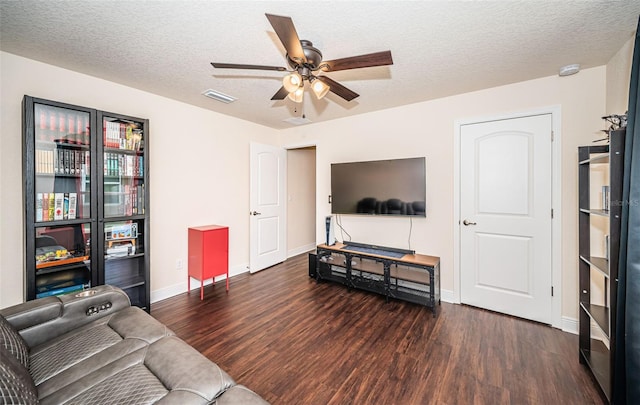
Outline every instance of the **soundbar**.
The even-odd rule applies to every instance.
[[[344,243],[345,245],[342,249],[350,250],[349,249],[362,252],[367,252],[375,254],[379,254],[384,255],[384,253],[388,253],[392,257],[401,257],[406,254],[414,255],[415,251],[413,250],[396,248],[355,242],[349,241]]]

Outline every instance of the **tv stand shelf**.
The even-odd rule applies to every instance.
[[[360,289],[384,295],[386,299],[393,298],[403,300],[430,307],[436,317],[436,304],[440,304],[440,257],[417,254],[410,252],[399,255],[397,249],[389,249],[389,255],[385,254],[385,248],[377,246],[369,252],[359,246],[351,247],[341,243],[331,245],[322,244],[317,246],[315,258],[315,277],[317,281],[324,280],[332,281],[345,285],[349,288]]]

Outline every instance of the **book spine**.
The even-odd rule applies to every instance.
[[[57,156],[58,174],[64,174],[64,152],[62,149],[58,149],[57,152]]]
[[[64,193],[63,208],[63,219],[69,219],[69,193]]]
[[[64,208],[64,193],[54,193],[54,200],[55,198],[54,205],[55,209],[54,210],[54,220],[60,220],[64,219],[64,214],[63,216]]]
[[[43,193],[37,193],[36,196],[36,222],[40,222],[43,221]]]
[[[65,149],[64,152],[64,173],[66,174],[70,174],[70,155],[69,150]]]
[[[68,202],[69,202],[68,213],[68,219],[76,219],[77,201],[77,193],[69,193],[69,197]]]
[[[53,221],[54,219],[55,205],[55,197],[54,193],[49,193],[48,216],[48,221]]]
[[[48,135],[50,139],[54,138],[57,134],[57,124],[56,126],[57,116],[55,110],[51,109],[49,109],[49,133]]]
[[[69,163],[69,173],[73,175],[74,174],[76,174],[75,167],[75,154],[73,150],[70,150],[69,153],[70,160]]]
[[[38,126],[39,130],[38,139],[42,140],[46,140],[47,136],[47,112],[44,106],[40,105],[38,105],[39,109],[39,111],[38,118],[39,116]]]
[[[49,193],[43,193],[42,210],[42,215],[43,221],[49,221]]]

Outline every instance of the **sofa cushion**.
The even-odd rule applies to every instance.
[[[29,348],[24,340],[13,326],[0,314],[0,346],[4,347],[7,351],[17,359],[25,368],[29,369]]]
[[[107,404],[127,405],[132,404],[147,404],[154,403],[167,394],[168,390],[144,365],[144,361],[149,345],[145,346],[112,361],[81,376],[73,381],[68,381],[67,385],[61,386],[45,395],[38,386],[41,405],[68,404],[90,404],[94,405]]]
[[[95,404],[141,404],[148,403],[169,404],[210,404],[236,383],[232,378],[220,368],[182,340],[174,336],[168,336],[128,354],[85,375],[65,386],[52,391],[44,397],[40,391],[40,401],[42,405],[71,403],[76,404],[88,403]]]
[[[0,345],[0,403],[20,405],[25,404],[37,404],[38,400],[37,390],[27,370],[4,346]]]
[[[31,349],[31,364],[30,371],[41,397],[59,389],[109,363],[157,340],[165,336],[174,334],[167,327],[156,320],[137,307],[129,307],[95,321]]]
[[[179,392],[187,392],[200,398],[194,398],[188,403],[209,403],[235,384],[234,380],[216,364],[176,336],[171,336],[159,340],[151,345],[145,357],[145,366],[156,375],[159,380],[172,392],[169,396]]]
[[[219,405],[244,405],[248,404],[259,405],[269,405],[269,403],[263,399],[254,392],[242,385],[236,385],[226,390],[224,394],[216,399],[212,404]]]

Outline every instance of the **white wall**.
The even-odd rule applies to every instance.
[[[309,148],[291,149],[287,151],[287,252],[288,257],[311,250],[316,247],[315,238],[316,198],[315,189],[316,185],[315,176],[316,165],[315,148]]]
[[[21,101],[25,94],[37,97],[150,119],[149,150],[150,155],[151,275],[152,300],[186,291],[187,230],[189,226],[220,224],[230,226],[230,272],[235,273],[245,270],[248,263],[249,191],[249,141],[276,144],[278,134],[275,130],[113,83],[6,53],[0,53],[0,85],[1,89],[0,140],[0,308],[23,301],[23,235]],[[186,264],[182,270],[176,270],[176,259],[180,259]]]
[[[628,108],[628,103],[629,91],[631,68],[635,35],[632,36],[617,53],[613,57],[606,66],[607,75],[606,76],[607,89],[606,98],[606,114],[622,114],[626,112]]]
[[[317,242],[323,241],[321,223],[331,210],[326,198],[330,191],[330,163],[357,160],[425,156],[427,164],[427,219],[413,219],[413,225],[408,218],[392,218],[341,216],[341,223],[355,241],[405,248],[409,247],[409,230],[412,224],[411,248],[420,253],[441,256],[441,283],[443,290],[453,291],[453,233],[454,227],[453,194],[454,121],[507,114],[558,105],[561,109],[562,199],[562,253],[562,315],[577,319],[577,168],[577,147],[598,138],[602,124],[601,117],[605,111],[605,82],[606,70],[604,66],[585,70],[576,75],[562,78],[554,76],[411,105],[282,131],[282,145],[310,142],[316,142],[317,176]],[[337,239],[348,238],[337,231]]]

